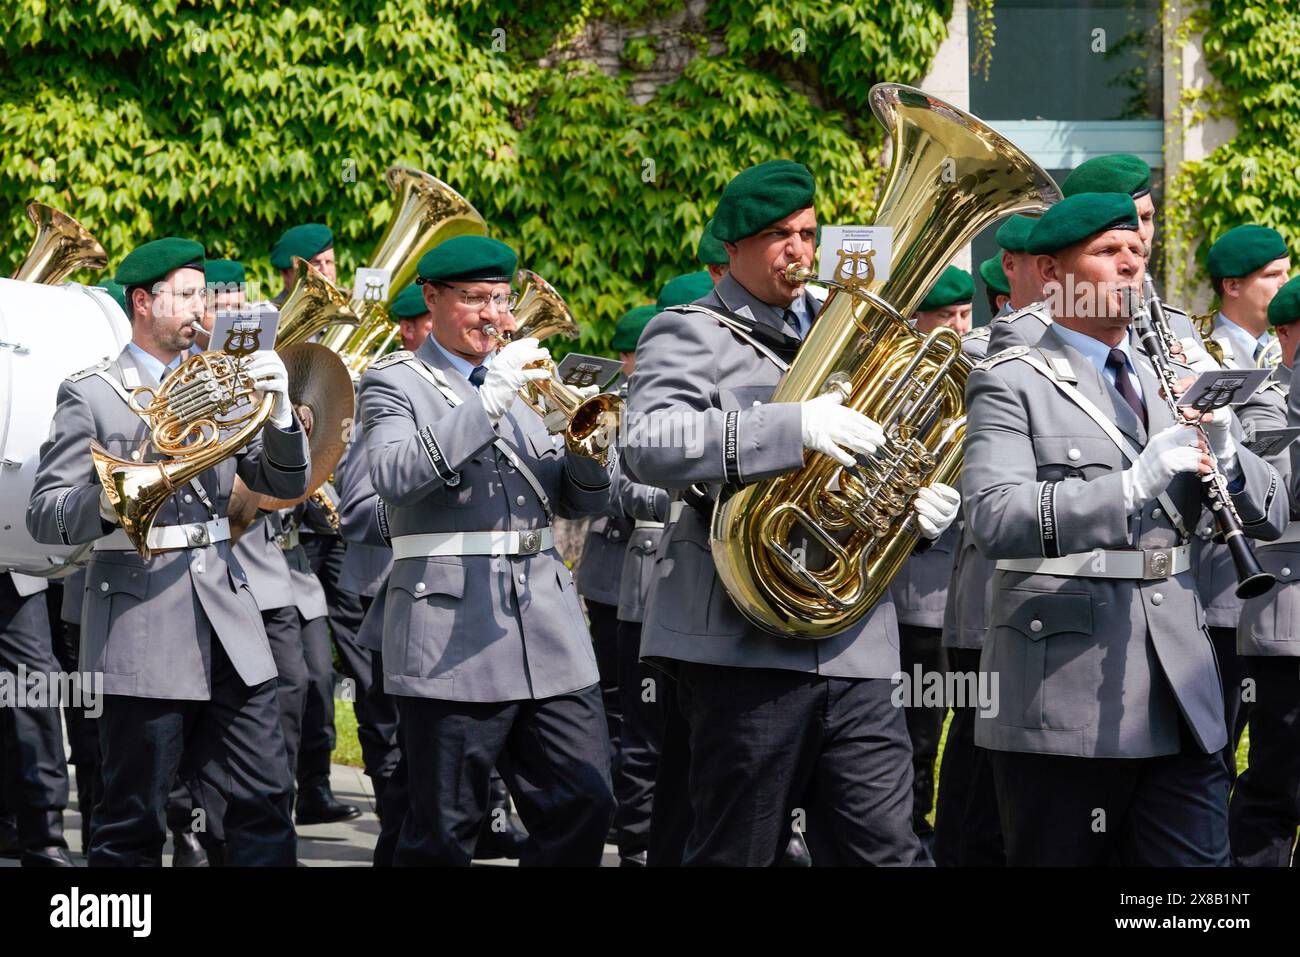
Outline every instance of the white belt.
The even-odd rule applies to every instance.
[[[648,528],[653,529],[663,529],[666,523],[647,520],[635,520],[635,529],[644,529]]]
[[[1300,542],[1300,521],[1293,521],[1288,523],[1282,535],[1278,538],[1271,541],[1261,541],[1257,544],[1263,546],[1278,544]]]
[[[202,547],[230,539],[229,521],[225,517],[206,522],[152,527],[148,533],[147,542],[149,549],[157,551]],[[93,551],[136,551],[136,546],[131,543],[124,530],[119,529],[93,543]]]
[[[300,530],[296,527],[276,536],[277,545],[284,551],[290,551],[298,547],[300,543]]]
[[[685,507],[685,503],[679,499],[670,503],[668,522],[670,524],[674,524],[679,521],[683,513]]]
[[[494,531],[416,534],[397,536],[392,539],[394,559],[451,556],[484,555],[505,556],[529,555],[553,548],[554,538],[552,529],[548,526],[537,530],[521,531]]]
[[[1108,550],[1098,549],[1091,552],[1070,554],[1056,558],[1001,559],[996,562],[997,570],[1071,577],[1143,580],[1161,580],[1188,570],[1191,566],[1191,546],[1185,544],[1171,548],[1138,550]]]

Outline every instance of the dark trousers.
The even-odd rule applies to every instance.
[[[3,749],[5,803],[16,816],[19,840],[24,848],[63,846],[62,813],[67,805],[69,790],[59,705],[51,697],[40,707],[19,700],[19,706],[0,706],[0,745]],[[60,670],[54,651],[45,594],[41,592],[25,597],[19,596],[8,574],[0,574],[0,670],[6,674],[6,681],[17,694],[17,671],[22,666],[29,675],[44,675],[47,681]]]
[[[1228,777],[1219,754],[1204,754],[1186,742],[1182,754],[1140,759],[1110,759],[994,751],[990,753],[996,784],[1009,866],[1225,866],[1229,865],[1227,807]],[[1184,741],[1190,742],[1190,732],[1184,730]]]
[[[1229,776],[1230,786],[1237,776],[1236,751],[1245,724],[1241,718],[1243,711],[1242,690],[1243,681],[1247,675],[1246,659],[1237,653],[1236,628],[1209,627],[1208,630],[1220,670],[1228,743],[1219,755]]]
[[[337,653],[338,670],[353,683],[353,701],[365,770],[372,778],[384,776],[383,761],[390,760],[397,743],[394,729],[379,729],[367,709],[372,672],[371,651],[358,643],[357,637],[365,612],[363,597],[338,587],[347,542],[335,535],[303,534],[301,540],[310,562],[323,587],[328,611],[328,633],[323,640],[309,640],[308,661],[311,672],[311,681],[304,723],[304,741],[298,768],[299,789],[306,790],[328,784],[330,757],[335,744],[334,713],[334,658],[329,645],[330,638]]]
[[[989,867],[1004,866],[1006,862],[1002,839],[994,779],[988,751],[975,745],[974,735],[977,707],[954,707],[941,764],[936,808],[933,856],[937,866]],[[949,671],[961,674],[978,674],[980,650],[947,648]]]
[[[891,700],[894,685],[887,679],[842,679],[782,670],[742,668],[679,662],[679,704],[690,728],[690,798],[694,822],[683,860],[686,865],[770,866],[776,864],[790,840],[792,825],[805,824],[807,846],[816,865],[913,865],[921,855],[920,843],[911,828],[912,779],[911,752],[904,716]]]
[[[1265,866],[1286,867],[1292,865],[1297,828],[1300,824],[1300,660],[1290,657],[1252,657],[1245,659],[1250,676],[1255,680],[1256,697],[1251,710],[1248,768],[1238,777],[1229,807],[1230,838],[1234,863],[1240,866]]]
[[[401,738],[409,781],[410,803],[393,860],[396,866],[469,865],[490,800],[490,775],[494,763],[499,767],[529,834],[519,864],[598,866],[614,809],[609,772],[609,747],[598,685],[578,691],[545,699],[495,703],[470,703],[398,696]]]
[[[290,774],[294,773],[297,766],[303,734],[304,715],[309,679],[309,670],[305,653],[304,635],[300,627],[300,616],[295,605],[266,610],[261,613],[277,672],[276,689],[285,757]]]
[[[677,679],[664,672],[658,674],[664,721],[654,785],[647,856],[648,867],[681,867],[693,822],[688,784],[690,761],[690,729],[680,709]]]
[[[947,706],[908,706],[904,708],[906,726],[912,745],[913,790],[912,821],[914,832],[923,836],[934,832],[927,818],[934,806],[935,788],[935,769]],[[918,664],[924,673],[942,674],[946,670],[947,664],[941,629],[899,624],[901,671],[910,676]]]
[[[267,681],[250,688],[243,684],[218,640],[212,639],[212,698],[206,702],[106,696],[99,726],[103,767],[103,792],[97,806],[89,856],[90,866],[159,866],[166,833],[164,809],[186,751],[205,788],[220,793],[225,800],[224,829],[227,842],[226,863],[233,866],[295,866],[296,838],[290,820],[291,777],[285,759],[276,681]]]
[[[386,713],[390,708],[392,715],[392,733],[398,744],[394,749],[395,757],[384,778],[374,778],[379,807],[380,829],[372,860],[375,867],[392,866],[399,837],[410,806],[409,779],[401,745],[401,729],[397,713],[397,696],[390,695],[384,690],[382,650],[372,650],[372,662],[373,674],[370,695],[372,702],[372,713]]]
[[[88,716],[82,707],[66,704],[63,711],[69,745],[68,762],[72,765],[75,777],[78,809],[82,819],[83,853],[88,849],[93,810],[101,785],[99,740],[96,720]],[[55,652],[61,668],[68,672],[76,671],[78,667],[80,644],[80,627],[76,624],[61,622],[61,633],[55,645]]]
[[[591,600],[584,599],[598,668],[600,692],[611,745],[612,767],[613,776],[617,780],[621,759],[622,705],[619,689],[620,664],[619,660],[617,606]]]
[[[304,619],[295,608],[293,612],[301,637],[301,651],[304,665],[303,702],[301,725],[301,740],[294,769],[300,791],[309,791],[328,783],[331,758],[336,742],[334,706],[334,686],[335,674],[327,617]]]
[[[649,846],[655,781],[665,718],[665,691],[672,682],[659,670],[640,661],[641,622],[620,621],[618,625],[619,689],[622,718],[620,737],[621,759],[612,780],[617,806],[614,818],[614,831],[621,855],[627,856],[647,851]]]
[[[363,762],[378,796],[395,770],[400,758],[400,749],[398,741],[398,717],[396,699],[384,691],[382,653],[377,649],[365,649],[367,653],[365,663],[370,669],[370,680],[365,691],[365,699],[358,711],[363,709],[367,720],[364,725],[358,720],[358,735],[363,754]],[[375,602],[373,597],[359,596],[364,619]]]

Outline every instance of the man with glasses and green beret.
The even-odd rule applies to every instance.
[[[599,865],[614,806],[610,783],[609,748],[594,652],[571,575],[553,544],[552,516],[575,518],[602,512],[608,504],[611,480],[607,466],[557,445],[537,415],[517,397],[521,388],[552,377],[549,352],[527,337],[501,347],[485,326],[507,337],[514,333],[512,278],[518,261],[513,250],[495,239],[465,236],[442,242],[420,260],[418,273],[432,321],[432,332],[416,352],[398,351],[373,363],[360,382],[360,411],[373,485],[384,504],[395,559],[387,590],[382,653],[385,690],[397,697],[400,739],[411,799],[393,858],[395,866],[469,864],[488,803],[491,768],[498,763],[528,832],[520,864]]]

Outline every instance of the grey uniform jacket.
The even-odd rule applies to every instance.
[[[313,568],[304,546],[301,542],[287,547],[284,539],[296,529],[305,534],[303,527],[306,504],[300,504],[291,509],[284,509],[267,517],[284,552],[294,602],[302,619],[309,621],[324,617],[328,614],[327,598],[321,580]]]
[[[633,480],[674,491],[705,482],[715,496],[728,479],[752,482],[796,470],[804,464],[800,405],[768,402],[781,375],[777,365],[716,320],[698,313],[667,311],[652,319],[640,338],[630,392],[628,440],[622,455]],[[654,595],[643,624],[642,656],[731,666],[773,668],[856,678],[892,676],[899,668],[897,622],[888,592],[856,626],[824,640],[810,641],[774,636],[751,625],[734,605],[719,578],[710,553],[708,519],[688,506],[667,534],[657,565]],[[779,310],[754,298],[729,274],[699,303],[746,316],[777,334],[793,335]],[[808,296],[809,313],[816,315],[817,303]]]
[[[665,490],[631,481],[621,464],[612,474],[612,499],[617,500],[617,508],[633,525],[624,554],[617,604],[617,618],[622,621],[639,622],[643,619],[646,600],[653,578],[657,555],[668,517],[670,502],[668,494]]]
[[[152,698],[206,700],[211,694],[211,639],[215,633],[242,680],[250,686],[277,676],[255,599],[228,541],[158,554],[147,564],[133,551],[94,551],[86,570],[80,668],[104,673],[105,693]],[[100,485],[88,450],[92,437],[114,455],[129,460],[148,438],[147,425],[100,376],[88,369],[61,383],[50,439],[43,445],[28,515],[28,529],[37,541],[71,544],[91,542],[115,530],[99,516]],[[218,516],[223,517],[236,473],[254,490],[282,498],[301,495],[307,488],[309,457],[305,434],[295,419],[288,432],[268,425],[242,450],[198,477]],[[155,525],[170,525],[209,521],[213,517],[187,484],[162,505]],[[126,349],[116,360],[99,367],[118,383],[155,384]],[[157,460],[151,446],[141,461]]]
[[[265,611],[294,605],[294,596],[287,563],[277,537],[275,524],[263,512],[250,524],[234,547],[234,553],[244,572],[259,609]]]
[[[1265,595],[1243,602],[1237,633],[1237,648],[1240,655],[1300,657],[1300,541],[1257,544],[1255,551],[1261,566],[1277,578],[1277,586]],[[1238,412],[1249,435],[1265,430],[1300,426],[1300,397],[1290,389],[1291,370],[1280,364],[1273,372],[1271,378]],[[1300,443],[1292,443],[1286,450],[1269,460],[1283,477],[1287,489],[1294,532],[1294,521],[1300,518]]]
[[[356,586],[356,594],[374,598],[356,635],[360,646],[382,652],[383,624],[388,580],[393,562],[391,545],[388,537],[387,506],[375,492],[371,481],[368,454],[358,425],[345,457],[348,467],[336,469],[337,485],[340,497],[341,535],[348,545],[340,580],[340,587]]]
[[[979,714],[975,743],[986,748],[1094,757],[1145,757],[1178,752],[1180,711],[1203,751],[1216,751],[1226,743],[1219,673],[1190,570],[1159,580],[1066,577],[1002,570],[994,573],[990,629],[982,653],[981,670],[999,676],[998,714]],[[1166,511],[1155,501],[1131,516],[1124,508],[1121,472],[1128,465],[1118,448],[1093,419],[1020,356],[1027,354],[1077,380],[1074,385],[1140,449],[1148,435],[1125,401],[1086,358],[1048,329],[1034,349],[1014,348],[992,356],[971,374],[967,389],[969,419],[962,479],[968,531],[981,551],[992,559],[1028,559],[1106,550],[1168,548],[1180,539]],[[1248,535],[1276,538],[1286,521],[1286,502],[1276,471],[1244,448],[1239,456],[1245,486],[1233,497]],[[1179,475],[1166,491],[1187,523],[1195,522],[1201,509],[1201,484],[1193,475]],[[1140,361],[1136,367],[1153,434],[1173,423],[1152,375]]]
[[[626,548],[634,527],[634,521],[623,514],[616,502],[608,511],[590,522],[576,573],[577,591],[587,600],[613,606],[618,604]]]
[[[386,503],[391,537],[427,533],[534,530],[547,526],[549,519],[532,486],[493,443],[499,436],[538,479],[556,515],[572,518],[604,511],[609,499],[609,471],[591,460],[568,454],[553,441],[538,416],[518,400],[495,428],[481,405],[477,391],[446,359],[430,337],[416,353],[395,353],[372,365],[361,381],[360,406],[373,486]],[[462,701],[505,701],[549,697],[585,688],[598,680],[594,653],[571,574],[554,547],[525,557],[461,556],[397,559],[389,579],[383,646],[386,691],[396,694]],[[462,402],[454,407],[439,389],[420,374],[412,362],[419,362]]]

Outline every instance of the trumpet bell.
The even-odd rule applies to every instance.
[[[26,256],[12,277],[17,280],[50,285],[57,284],[79,268],[101,270],[107,266],[106,251],[88,230],[70,216],[52,207],[32,201],[27,207],[27,214],[36,228],[36,236]]]

